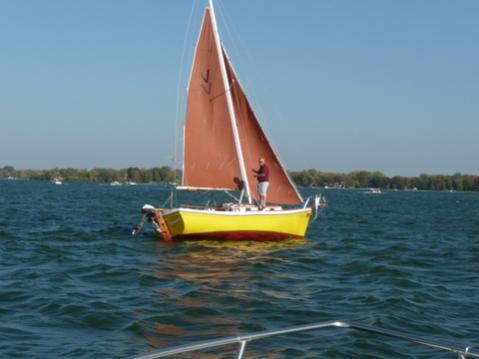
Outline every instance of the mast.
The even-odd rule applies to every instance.
[[[213,0],[209,0],[209,5],[211,13],[212,24],[218,56],[221,74],[223,81],[226,99],[228,111],[231,123],[237,156],[238,156],[241,178],[245,186],[247,199],[249,204],[252,204],[250,187],[246,170],[245,163],[238,131],[237,122],[230,90],[230,85],[228,80],[226,68],[217,26],[213,4]]]

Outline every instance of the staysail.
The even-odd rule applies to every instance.
[[[202,26],[196,49],[188,90],[188,97],[184,133],[184,160],[182,186],[190,188],[219,189],[235,189],[247,187],[253,200],[259,198],[256,189],[256,182],[252,170],[258,168],[258,158],[264,158],[270,171],[270,184],[267,201],[276,204],[298,204],[302,202],[301,197],[273,150],[253,112],[224,49],[218,49],[219,39],[216,38],[214,12],[211,8],[206,8]],[[226,70],[222,75],[221,66]]]
[[[236,114],[237,124],[244,156],[245,166],[249,170],[248,175],[249,182],[254,184],[256,180],[251,169],[258,168],[258,158],[264,158],[269,169],[270,184],[267,195],[267,199],[269,203],[282,204],[298,204],[302,203],[302,199],[296,188],[283,167],[269,142],[256,117],[242,88],[229,59],[223,48],[230,85],[231,83],[231,93],[233,100]],[[256,186],[252,186],[252,194],[255,199],[259,198],[256,190]]]

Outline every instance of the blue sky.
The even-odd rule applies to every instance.
[[[422,172],[451,174],[455,172],[479,174],[479,2],[474,0],[447,1],[331,0],[241,0],[217,0],[215,4],[222,38],[261,122],[287,168],[296,170],[310,168],[326,171],[378,170],[390,175],[416,175]],[[201,0],[82,0],[0,0],[0,166],[12,165],[18,168],[75,167],[79,168],[171,165],[174,145],[176,117],[180,127],[183,119],[186,81],[205,2]],[[178,83],[180,87],[180,111],[177,117]]]

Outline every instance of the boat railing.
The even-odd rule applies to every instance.
[[[397,339],[448,352],[455,353],[459,359],[474,358],[479,358],[479,352],[471,350],[471,346],[464,347],[436,342],[419,337],[399,332],[358,324],[340,321],[331,321],[293,327],[277,330],[259,332],[204,341],[191,344],[172,347],[158,350],[134,357],[137,359],[153,359],[170,356],[182,353],[220,347],[236,343],[239,345],[236,358],[241,359],[244,357],[246,347],[248,342],[256,341],[264,338],[288,334],[315,330],[327,328],[346,328],[376,334],[380,336],[392,337]]]

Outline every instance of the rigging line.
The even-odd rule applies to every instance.
[[[182,51],[180,61],[178,78],[177,85],[177,95],[176,108],[174,136],[174,141],[173,162],[175,169],[175,182],[178,183],[178,171],[176,171],[176,167],[178,163],[178,134],[180,110],[182,96],[181,95],[181,83],[183,79],[185,63],[186,52],[186,48],[188,40],[188,37],[191,31],[191,27],[193,15],[195,11],[198,0],[194,0],[190,12],[188,20],[187,26],[184,37]]]
[[[224,193],[228,195],[228,196],[232,198],[236,201],[239,202],[239,199],[237,198],[232,194],[228,191],[225,190]]]
[[[248,71],[241,74],[241,78],[247,81],[241,81],[243,90],[246,94],[252,110],[258,120],[261,120],[262,127],[269,140],[271,146],[279,156],[278,147],[272,136],[270,116],[266,116],[266,112],[261,104],[260,97],[252,84],[253,84],[252,77]],[[232,19],[228,14],[221,1],[218,1],[220,13],[221,14],[220,18],[231,40],[231,45],[233,52],[237,54],[234,59],[246,58],[246,66],[253,69],[259,69],[253,57],[235,27]],[[265,84],[265,81],[256,73],[254,77],[256,83]],[[240,65],[241,65],[241,61],[234,61]],[[278,113],[277,107],[274,107],[275,112]],[[251,85],[246,88],[247,83]],[[285,118],[282,116],[276,116],[280,118]],[[233,67],[237,69],[237,65]],[[239,72],[236,73],[239,77]]]
[[[231,42],[234,58],[244,57],[247,61],[247,65],[251,68],[258,68],[253,61],[253,57],[247,47],[245,46],[239,33],[236,29],[233,21],[224,8],[220,1],[218,2],[221,15],[220,19],[221,19],[228,34],[231,39]],[[249,94],[248,98],[254,113],[258,115],[257,118],[266,118],[266,122],[269,122],[264,114],[264,110],[260,104],[259,97],[256,92],[254,86],[249,85],[248,90],[245,86],[243,89]],[[242,76],[242,78],[246,79],[246,84],[252,84],[251,78],[252,78],[247,70]],[[245,54],[245,56],[240,56],[240,53]],[[260,79],[261,84],[265,82]],[[234,53],[238,53],[237,57]],[[258,79],[256,75],[254,79]],[[259,110],[257,112],[253,109]]]

